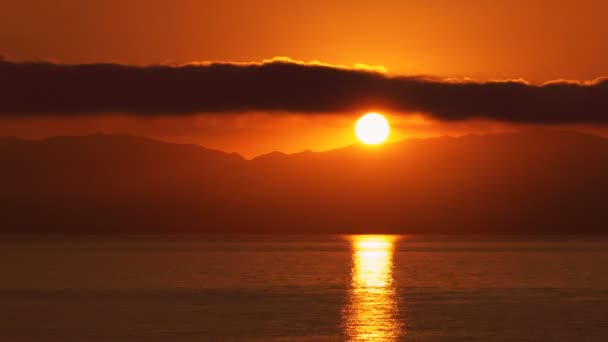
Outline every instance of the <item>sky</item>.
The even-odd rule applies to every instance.
[[[0,12],[0,54],[8,62],[47,61],[57,64],[117,63],[131,68],[158,65],[181,66],[192,62],[251,63],[262,63],[278,56],[287,56],[283,61],[319,61],[339,70],[372,70],[388,77],[422,77],[433,80],[434,88],[443,88],[451,82],[475,81],[486,90],[490,81],[510,79],[533,87],[558,80],[572,80],[588,85],[600,77],[608,75],[608,27],[603,22],[608,5],[605,1],[428,1],[211,1],[185,0],[170,1],[66,0],[6,0]],[[578,104],[579,110],[559,114],[560,120],[540,120],[534,112],[540,108],[550,117],[558,106],[548,107],[549,100],[525,103],[520,100],[531,95],[507,95],[504,91],[482,96],[470,94],[469,98],[495,99],[504,108],[515,102],[518,113],[506,118],[487,108],[471,109],[448,99],[445,93],[431,92],[435,99],[415,98],[419,106],[388,105],[371,99],[358,108],[353,101],[320,108],[269,107],[248,103],[236,112],[222,107],[208,108],[193,107],[187,115],[173,115],[182,108],[176,105],[153,115],[142,115],[140,108],[119,104],[106,110],[93,110],[88,106],[49,113],[22,113],[14,108],[4,108],[0,117],[0,134],[36,138],[58,134],[80,134],[97,132],[137,134],[178,142],[199,143],[209,147],[238,152],[249,157],[274,150],[293,152],[307,149],[322,150],[354,143],[353,127],[355,118],[368,110],[383,110],[393,125],[392,139],[484,132],[534,125],[573,125],[604,133],[605,124],[596,119],[608,116],[603,102],[590,104],[589,96],[601,97],[606,87],[596,87],[583,87],[570,93],[590,93],[565,106]],[[475,112],[483,109],[483,115],[447,115],[441,105]],[[548,99],[570,99],[569,95],[552,93]],[[527,88],[539,99],[546,89]],[[378,96],[384,101],[394,100],[383,93]],[[90,115],[74,115],[81,108]],[[516,121],[511,116],[526,112]]]

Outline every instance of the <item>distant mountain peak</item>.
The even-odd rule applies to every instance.
[[[86,136],[56,137],[42,140],[0,139],[0,214],[3,232],[157,233],[184,232],[223,233],[507,233],[555,233],[608,232],[608,200],[608,139],[582,133],[546,130],[407,140],[375,147],[355,145],[323,152],[304,151],[292,154],[273,152],[248,161],[237,154],[207,149],[199,145],[166,143],[158,140],[122,135],[99,134]]]

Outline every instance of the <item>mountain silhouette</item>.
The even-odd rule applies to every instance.
[[[249,160],[237,155],[190,145],[174,144],[125,135],[101,135],[57,137],[36,141],[8,137],[0,139],[0,233],[68,233],[89,234],[110,233],[133,234],[160,233],[478,233],[608,233],[608,139],[574,132],[536,130],[523,132],[407,140],[375,147],[356,145],[324,152],[307,151],[294,154],[272,153]]]

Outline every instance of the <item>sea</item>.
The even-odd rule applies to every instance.
[[[474,236],[298,235],[166,236],[7,236],[0,238],[0,341],[86,341],[518,341],[608,341],[608,236]]]

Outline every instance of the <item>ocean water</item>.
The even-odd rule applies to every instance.
[[[197,236],[139,236],[31,237],[4,237],[0,241],[0,341],[390,341],[608,341],[608,237],[586,236]]]

